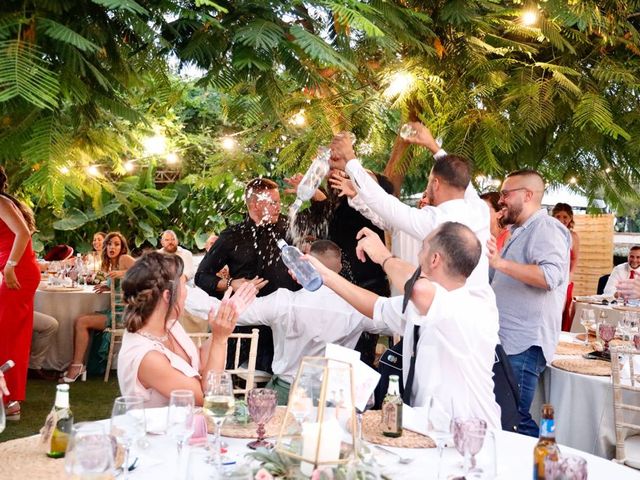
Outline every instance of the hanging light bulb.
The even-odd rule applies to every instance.
[[[144,150],[146,156],[161,155],[166,151],[166,137],[160,134],[157,134],[151,137],[148,137],[142,140],[142,143]]]
[[[232,137],[228,136],[226,136],[222,138],[221,143],[222,147],[226,150],[232,150],[236,148],[237,144],[236,140]]]
[[[66,166],[62,166],[59,168],[60,174],[61,172],[64,176],[65,175],[69,173],[69,168]]]
[[[576,184],[577,182],[577,181],[576,177],[572,177],[569,179],[569,183],[572,184]]]
[[[133,162],[131,161],[126,161],[123,166],[126,172],[130,173],[131,172],[135,169],[135,166]]]
[[[294,126],[300,127],[305,125],[307,121],[306,119],[305,110],[306,109],[302,108],[290,118],[289,123]]]
[[[523,12],[521,16],[521,20],[523,25],[527,26],[531,26],[537,23],[538,19],[538,12],[530,9]]]
[[[100,172],[97,166],[93,165],[92,165],[88,167],[87,168],[87,174],[91,176],[96,176],[100,175]]]
[[[174,164],[178,163],[179,159],[178,155],[174,152],[170,152],[166,157],[166,160],[167,164]]]

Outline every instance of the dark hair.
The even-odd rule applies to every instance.
[[[32,234],[36,232],[36,227],[34,215],[31,209],[13,196],[7,193],[8,185],[8,178],[4,169],[1,165],[0,167],[0,196],[3,196],[9,199],[16,207],[20,211],[30,233]]]
[[[470,161],[462,157],[454,155],[446,155],[437,159],[436,159],[432,169],[432,174],[451,186],[460,190],[465,190],[469,184],[471,177],[471,165]]]
[[[531,169],[520,169],[511,172],[507,174],[505,178],[507,178],[519,176],[534,176],[539,178],[543,185],[544,185],[544,180],[541,174],[535,170]]]
[[[633,250],[640,250],[640,245],[636,245],[632,246],[629,250],[631,252]]]
[[[176,255],[169,255],[154,251],[142,255],[126,273],[121,284],[124,301],[126,305],[123,318],[127,331],[134,333],[144,326],[165,290],[170,290],[170,301],[165,322],[175,306],[179,281],[184,267],[182,259]],[[178,316],[181,312],[176,312]]]
[[[557,213],[564,212],[568,214],[571,219],[569,223],[568,228],[570,229],[574,228],[573,213],[572,207],[566,203],[558,202],[553,208],[551,213],[554,218]]]
[[[430,251],[436,251],[441,253],[447,270],[450,274],[463,277],[468,278],[478,264],[482,251],[481,245],[478,239],[471,229],[463,224],[455,222],[445,222],[435,230],[433,235],[428,242]]]
[[[111,239],[115,238],[119,238],[121,243],[121,248],[116,260],[115,266],[117,270],[119,260],[122,255],[128,254],[128,247],[126,239],[120,232],[109,232],[106,236],[103,242],[103,246],[101,258],[101,269],[105,272],[110,272],[113,268],[112,263],[107,254],[107,247]]]
[[[249,199],[249,197],[255,193],[258,193],[279,188],[277,183],[267,178],[255,178],[248,182],[245,188],[245,201]]]
[[[500,193],[493,191],[487,192],[480,195],[480,199],[487,201],[491,206],[495,212],[499,212],[502,208],[499,203],[500,199]]]
[[[317,255],[323,255],[328,253],[332,253],[338,257],[341,257],[342,252],[339,246],[334,242],[330,240],[322,239],[314,241],[311,245],[309,253]]]

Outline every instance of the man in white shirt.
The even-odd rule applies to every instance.
[[[405,388],[405,400],[414,407],[432,406],[434,410],[430,417],[433,422],[446,427],[452,417],[478,417],[484,419],[491,428],[501,428],[500,409],[495,399],[493,377],[494,352],[498,339],[498,312],[494,304],[471,293],[466,283],[482,256],[482,248],[475,234],[467,226],[454,222],[445,222],[435,229],[424,241],[419,257],[420,268],[412,278],[416,280],[412,287],[409,283],[410,302],[403,304],[403,297],[384,298],[354,285],[309,257],[322,275],[325,285],[333,290],[364,315],[372,318],[375,328],[404,336],[403,351],[403,376]],[[411,265],[393,256],[373,233],[365,229],[360,232],[359,255],[367,254],[374,262],[381,264],[392,282],[405,277],[414,269]],[[416,352],[413,347],[415,331],[418,335]],[[415,360],[408,362],[415,352]]]
[[[619,281],[629,279],[640,278],[640,245],[636,245],[631,247],[628,254],[628,262],[623,263],[613,268],[603,292],[606,295],[613,295],[618,296],[616,287]]]
[[[177,236],[173,230],[165,230],[161,237],[161,248],[157,251],[167,254],[176,254],[183,260],[184,268],[184,273],[188,281],[192,280],[195,274],[193,259],[193,256],[191,252],[179,246]]]
[[[281,288],[266,296],[257,298],[253,302],[238,318],[237,326],[261,325],[270,326],[273,332],[274,356],[272,364],[273,376],[267,388],[274,388],[278,393],[278,403],[287,404],[290,386],[295,377],[302,358],[306,356],[323,356],[327,343],[334,343],[353,349],[363,331],[377,333],[384,328],[375,326],[371,320],[357,311],[330,289],[323,285],[318,290],[313,292],[303,289],[296,291]],[[328,240],[318,240],[311,245],[310,254],[329,270],[338,274],[342,268],[341,250],[335,243]],[[220,301],[199,289],[188,289],[185,307],[189,312],[202,318],[206,318],[212,306],[216,306]]]
[[[425,192],[428,205],[419,209],[408,206],[392,195],[388,194],[369,176],[356,157],[349,136],[340,134],[335,137],[331,145],[332,155],[330,163],[332,168],[346,171],[353,183],[358,193],[354,200],[363,204],[381,218],[384,223],[402,231],[421,241],[438,226],[447,221],[459,222],[469,227],[477,237],[484,251],[486,243],[490,238],[490,212],[485,202],[480,199],[470,183],[471,175],[471,165],[466,159],[453,155],[448,155],[436,142],[428,129],[417,121],[410,124],[417,133],[405,141],[429,148],[435,160]],[[494,304],[495,297],[488,280],[488,259],[482,254],[477,266],[469,277],[467,284],[472,293]]]

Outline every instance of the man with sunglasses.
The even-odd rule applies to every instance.
[[[434,156],[434,164],[431,170],[425,192],[426,205],[421,208],[410,207],[392,195],[385,192],[367,173],[355,155],[350,137],[343,134],[335,135],[331,145],[331,167],[338,170],[344,170],[350,177],[358,194],[349,203],[373,221],[390,226],[392,230],[404,231],[420,242],[437,227],[447,221],[459,222],[471,229],[477,237],[483,249],[490,237],[490,212],[485,202],[479,198],[470,182],[472,171],[471,163],[462,157],[447,154],[437,143],[428,128],[417,122],[409,123],[417,133],[404,141],[428,148]],[[484,299],[491,304],[495,304],[495,297],[488,281],[488,262],[486,256],[482,255],[476,267],[470,276],[467,283],[472,294]]]
[[[532,170],[519,170],[508,174],[503,183],[499,204],[506,209],[504,220],[506,224],[512,224],[510,237],[500,253],[493,237],[488,245],[491,274],[491,285],[495,292],[500,318],[500,341],[508,355],[518,383],[520,398],[518,409],[522,419],[518,429],[523,434],[538,437],[539,430],[529,411],[541,373],[553,357],[558,342],[569,273],[569,251],[571,242],[569,230],[547,213],[541,206],[545,185],[539,173]]]

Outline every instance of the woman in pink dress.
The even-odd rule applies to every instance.
[[[31,243],[31,236],[35,231],[35,223],[33,214],[29,208],[7,193],[8,182],[4,169],[0,166],[0,266],[3,276],[0,286],[0,365],[11,358],[16,366],[5,373],[6,384],[10,394],[5,397],[7,420],[20,420],[20,401],[25,400],[27,373],[33,325],[34,295],[40,281],[40,271]]]

